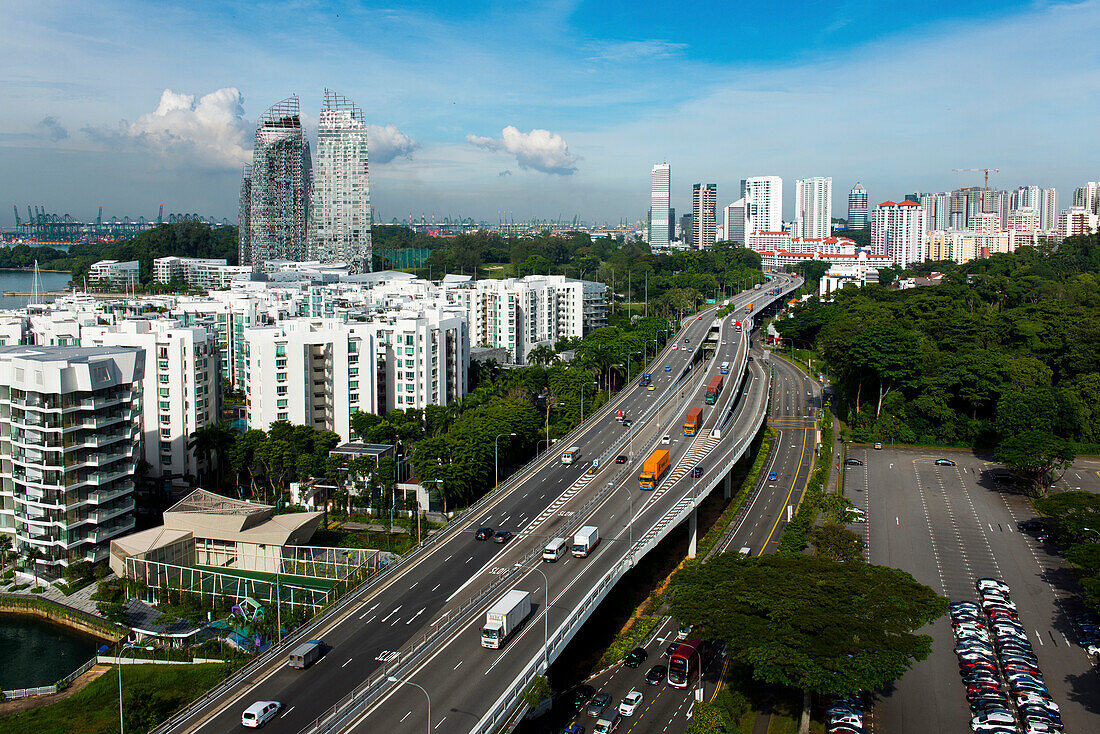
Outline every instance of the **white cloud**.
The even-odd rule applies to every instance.
[[[682,43],[678,43],[654,39],[652,40],[602,43],[596,48],[588,60],[621,63],[635,63],[643,61],[666,59],[680,54],[689,45]]]
[[[251,160],[250,148],[251,126],[243,117],[243,97],[237,88],[226,87],[202,96],[197,101],[193,95],[164,90],[157,107],[152,113],[143,114],[133,123],[122,120],[116,128],[100,127],[87,127],[82,130],[92,140],[117,149],[137,149],[154,154],[168,162],[190,167],[217,169],[236,168]]]
[[[368,125],[368,136],[369,156],[372,164],[383,164],[388,163],[399,157],[411,159],[412,153],[420,147],[419,143],[392,124],[384,126],[373,125]]]
[[[513,126],[507,126],[502,131],[502,138],[498,140],[493,138],[471,135],[466,136],[467,142],[475,146],[495,152],[502,151],[514,155],[520,168],[535,170],[550,174],[571,175],[577,171],[575,164],[579,158],[569,152],[567,144],[563,137],[544,129],[534,129],[528,133],[523,133]]]

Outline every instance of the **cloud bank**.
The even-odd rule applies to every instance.
[[[40,121],[36,126],[36,132],[47,138],[54,143],[69,138],[69,132],[61,125],[56,117],[51,116],[47,116]]]
[[[400,157],[411,159],[413,152],[420,148],[420,144],[412,138],[392,124],[384,126],[369,124],[367,129],[370,160],[372,164],[386,164]]]
[[[523,169],[528,169],[556,175],[571,175],[577,171],[575,164],[579,158],[569,152],[567,144],[563,137],[544,129],[534,129],[527,133],[523,133],[513,126],[507,126],[502,131],[502,139],[470,135],[466,135],[467,142],[477,147],[494,152],[506,152],[515,156],[518,165]]]
[[[168,88],[163,91],[157,108],[151,113],[143,114],[133,124],[123,120],[115,127],[86,127],[81,130],[93,141],[118,150],[134,150],[156,155],[165,162],[190,167],[196,166],[211,169],[237,168],[251,160],[250,143],[252,127],[243,117],[243,96],[236,88],[226,87],[202,96],[197,101],[194,95],[177,93]]]

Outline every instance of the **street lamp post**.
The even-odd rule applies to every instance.
[[[432,730],[431,723],[431,702],[430,695],[424,687],[416,683],[409,680],[402,680],[392,675],[387,677],[388,682],[411,685],[417,687],[425,694],[427,701],[427,730],[428,734],[431,734]]]
[[[142,648],[148,651],[152,651],[156,648],[152,646],[142,646],[132,643],[128,643],[118,652],[118,675],[119,697],[120,727],[120,734],[124,734],[123,702],[122,693],[122,682],[121,678],[122,660],[126,650]]]
[[[498,442],[500,437],[507,436],[516,436],[517,434],[513,432],[509,433],[502,433],[497,435],[494,440],[494,470],[495,488],[499,486],[498,454],[498,449],[499,445]]]
[[[548,578],[541,568],[535,567],[529,569],[536,571],[543,577],[544,583],[544,594],[545,608],[543,612],[544,622],[544,672],[549,670],[549,654],[548,631],[548,619],[550,604]],[[518,569],[524,568],[523,564],[517,562],[514,566]]]
[[[583,393],[586,384],[583,382],[580,386],[580,423],[584,424],[583,423],[584,394]],[[597,385],[594,382],[593,385]]]

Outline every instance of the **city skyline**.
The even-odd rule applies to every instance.
[[[1006,190],[1029,184],[1067,191],[1095,177],[1096,157],[1079,154],[1097,103],[1081,91],[1095,75],[1080,51],[1100,25],[1100,5],[1089,3],[1005,3],[993,12],[976,2],[940,7],[918,18],[864,3],[833,9],[807,5],[782,43],[766,40],[780,10],[753,9],[731,45],[715,34],[653,34],[657,7],[625,12],[600,4],[503,11],[469,5],[381,10],[343,3],[330,10],[274,8],[260,19],[231,5],[156,6],[163,19],[125,47],[111,41],[112,28],[137,25],[154,6],[144,3],[13,8],[0,39],[7,75],[0,83],[7,104],[0,120],[0,168],[19,173],[0,182],[0,202],[45,204],[50,210],[86,218],[100,203],[111,213],[149,216],[160,205],[234,219],[241,166],[250,159],[250,132],[263,109],[297,91],[305,111],[320,109],[320,86],[336,87],[363,106],[371,141],[372,199],[384,221],[412,213],[458,214],[491,221],[499,210],[518,216],[643,219],[648,206],[643,174],[655,160],[669,160],[681,181],[713,181],[730,193],[742,177],[767,174],[793,181],[809,175],[831,176],[840,191],[861,180],[875,203],[918,190],[947,190],[979,183],[978,175],[952,173],[952,168],[985,166],[1001,168],[990,184]],[[935,75],[912,76],[910,69],[941,66],[946,53],[954,65],[979,69],[971,81],[983,93],[954,96]],[[648,105],[638,80],[683,78],[687,71],[700,85],[675,85],[662,109]],[[725,109],[766,110],[737,118],[738,136],[754,144],[729,147]],[[1010,96],[1036,101],[1010,118],[999,116],[997,100]],[[837,93],[854,79],[865,93],[837,108]],[[690,187],[673,189],[671,208],[690,209]],[[308,139],[316,140],[317,118],[310,112],[302,116]],[[713,7],[717,28],[731,11]],[[1022,54],[1035,59],[1027,68],[1011,63]],[[803,122],[808,114],[819,120],[810,136]],[[783,218],[793,220],[794,200],[786,200]],[[184,47],[194,64],[178,64]],[[249,54],[262,63],[241,64]]]

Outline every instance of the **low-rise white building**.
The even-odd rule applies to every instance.
[[[139,261],[129,261],[101,260],[90,266],[88,276],[89,282],[106,284],[112,290],[125,290],[134,286],[139,283]]]
[[[197,289],[222,289],[237,280],[250,280],[252,273],[251,266],[229,266],[225,259],[171,257],[156,258],[153,263],[154,277],[156,282],[167,284],[174,280],[185,282],[191,287]]]

